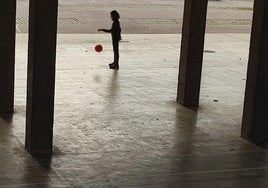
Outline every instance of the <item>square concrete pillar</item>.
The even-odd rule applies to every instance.
[[[255,0],[254,7],[252,30],[251,36],[249,57],[247,77],[245,96],[243,116],[242,125],[242,137],[248,139],[256,144],[268,144],[268,0]]]
[[[0,0],[0,21],[1,25],[0,30],[0,57],[1,61],[0,66],[0,113],[12,113],[14,109],[14,82],[15,50],[15,39],[16,29],[15,31],[16,25],[16,0]]]
[[[57,26],[58,0],[30,0],[29,30],[28,57],[27,97],[26,118],[26,148],[32,155],[45,154],[52,154],[53,132],[54,110],[55,77],[56,47]]]
[[[195,107],[199,105],[199,98],[201,78],[202,66],[203,58],[204,42],[206,23],[207,8],[208,0],[185,0],[184,10],[183,25],[182,32],[181,51],[179,69],[178,87],[177,96],[177,102],[185,106],[190,107]]]

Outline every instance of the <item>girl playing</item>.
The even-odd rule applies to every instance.
[[[119,42],[121,39],[121,29],[119,20],[120,16],[118,12],[115,10],[114,10],[109,14],[111,14],[111,18],[113,21],[112,28],[110,29],[98,29],[98,31],[102,31],[104,32],[111,33],[112,38],[112,42],[114,55],[114,62],[110,64],[109,65],[110,69],[119,69]]]

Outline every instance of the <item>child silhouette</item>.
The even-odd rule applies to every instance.
[[[110,69],[119,69],[119,42],[121,39],[121,29],[119,20],[120,16],[118,12],[115,10],[114,10],[110,13],[112,21],[113,19],[112,28],[110,29],[98,29],[98,31],[102,31],[107,33],[111,33],[112,38],[112,42],[114,55],[114,62],[110,64],[109,65]]]

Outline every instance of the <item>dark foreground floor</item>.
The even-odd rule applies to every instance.
[[[199,109],[189,109],[175,103],[178,71],[178,62],[180,43],[179,35],[124,35],[121,45],[121,56],[120,67],[118,71],[109,70],[107,64],[112,60],[112,52],[109,35],[59,35],[59,41],[57,57],[57,70],[54,136],[54,155],[50,157],[43,157],[33,158],[24,149],[25,108],[27,35],[17,35],[15,114],[12,118],[1,114],[0,119],[0,187],[91,187],[95,188],[112,187],[122,187],[167,188],[165,187],[200,188],[230,187],[253,188],[268,187],[268,152],[251,144],[240,137],[240,129],[241,123],[249,38],[249,34],[209,34],[206,39],[203,74]],[[98,43],[103,44],[105,50],[101,53],[95,53],[92,48]]]

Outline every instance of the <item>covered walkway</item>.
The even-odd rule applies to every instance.
[[[121,65],[119,71],[108,70],[107,66],[112,56],[109,35],[58,35],[55,105],[54,138],[54,155],[50,157],[40,157],[32,158],[24,148],[25,132],[26,76],[27,52],[27,36],[20,33],[17,37],[15,108],[13,117],[1,116],[0,144],[0,187],[92,187],[96,188],[111,187],[143,187],[147,188],[180,187],[206,187],[268,187],[268,162],[267,151],[256,146],[240,137],[247,64],[249,41],[249,34],[208,34],[206,40],[200,98],[200,106],[198,110],[184,107],[176,103],[176,86],[177,80],[173,78],[178,75],[178,54],[180,35],[124,35],[124,40],[121,44]],[[92,50],[97,42],[103,43],[104,49],[103,53],[97,53]]]

